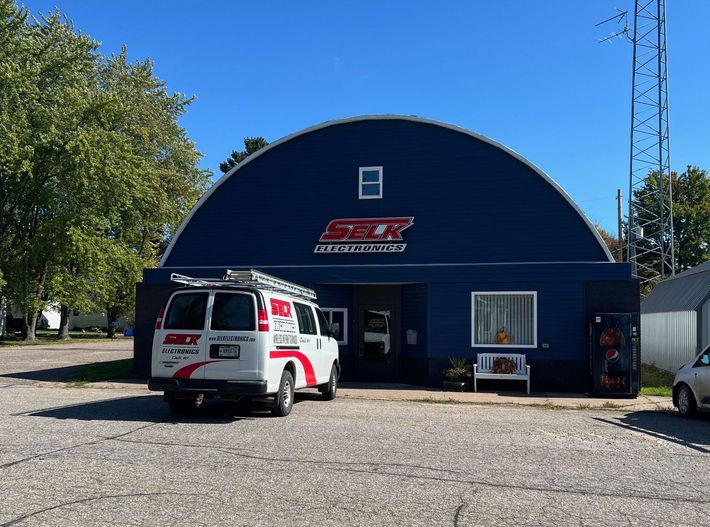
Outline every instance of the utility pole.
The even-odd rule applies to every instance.
[[[618,237],[618,253],[617,262],[624,262],[623,253],[623,238],[622,205],[622,190],[617,188],[617,215]]]

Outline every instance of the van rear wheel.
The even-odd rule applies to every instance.
[[[288,370],[284,370],[282,374],[281,378],[276,396],[275,406],[272,409],[272,415],[279,417],[284,417],[290,414],[293,405],[294,395],[294,383],[292,374]]]
[[[176,398],[174,394],[167,392],[165,394],[165,399],[170,409],[175,413],[181,415],[185,415],[193,413],[199,409],[204,404],[204,394],[199,394],[185,398]]]
[[[337,391],[338,375],[337,368],[335,364],[332,365],[330,377],[328,382],[320,387],[321,394],[323,400],[331,400],[335,399]]]

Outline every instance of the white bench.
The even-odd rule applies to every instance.
[[[527,393],[530,394],[530,366],[526,364],[526,356],[522,354],[492,353],[478,353],[477,363],[473,365],[474,391],[477,391],[477,379],[523,380],[527,381]],[[512,361],[515,365],[515,370],[512,374],[496,373],[492,372],[493,362],[500,357]]]

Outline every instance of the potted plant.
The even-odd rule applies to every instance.
[[[450,391],[465,391],[469,386],[469,382],[472,375],[472,367],[466,363],[468,359],[461,357],[449,357],[450,367],[443,371],[444,378],[443,383],[443,389]]]

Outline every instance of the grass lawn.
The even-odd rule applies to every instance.
[[[672,397],[672,386],[674,378],[674,374],[658,368],[649,364],[641,364],[641,384],[642,382],[641,394],[646,395],[663,396]]]
[[[133,370],[133,359],[123,359],[121,360],[109,361],[101,363],[93,364],[79,370],[72,375],[72,384],[84,384],[92,382],[99,382],[117,379],[130,379],[137,378]]]
[[[5,346],[28,346],[52,344],[69,344],[78,340],[82,342],[105,341],[106,337],[104,332],[89,332],[83,333],[80,331],[70,331],[70,340],[56,340],[57,330],[39,330],[36,332],[37,340],[33,342],[23,342],[19,336],[12,336],[0,337],[0,347]],[[116,338],[123,338],[122,334],[117,333]]]

